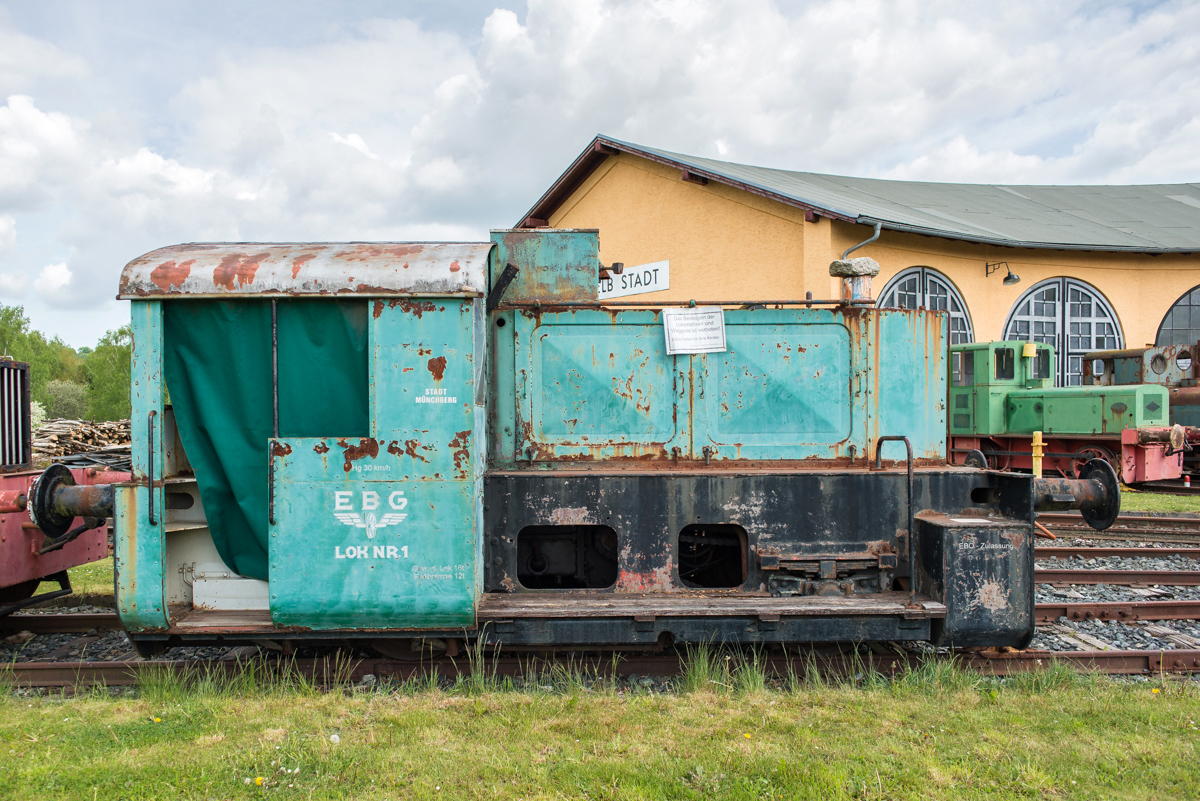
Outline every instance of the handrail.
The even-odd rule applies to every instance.
[[[154,470],[155,440],[155,419],[158,410],[150,410],[148,414],[148,429],[149,441],[147,465],[148,491],[149,498],[148,503],[148,520],[150,526],[158,526],[155,513],[155,493]]]

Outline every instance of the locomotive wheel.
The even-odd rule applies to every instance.
[[[41,582],[40,578],[7,587],[0,588],[0,604],[9,604],[24,600],[33,596]]]
[[[1119,477],[1120,468],[1116,455],[1110,450],[1102,446],[1092,445],[1079,450],[1075,458],[1069,461],[1069,473],[1064,473],[1064,477],[1077,479],[1083,477],[1083,469],[1089,460],[1100,459],[1108,463]]]
[[[965,459],[965,466],[974,467],[978,469],[988,469],[988,463],[987,458],[981,450],[973,449],[967,452]]]

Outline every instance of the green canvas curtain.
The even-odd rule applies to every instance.
[[[270,300],[164,301],[164,367],[166,383],[183,447],[195,472],[210,531],[221,558],[239,575],[264,580],[268,579],[267,445],[273,432]],[[277,301],[280,437],[360,437],[369,435],[367,301],[289,299]]]

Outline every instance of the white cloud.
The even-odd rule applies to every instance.
[[[524,16],[500,7],[477,19],[474,37],[463,38],[400,19],[304,31],[293,46],[213,45],[150,122],[128,114],[70,111],[37,93],[38,82],[76,80],[84,93],[103,60],[88,66],[55,46],[0,27],[0,89],[11,93],[0,119],[0,290],[32,285],[44,310],[76,310],[55,319],[94,320],[92,336],[118,324],[126,309],[111,300],[121,265],[146,250],[180,241],[226,240],[478,238],[517,219],[597,133],[703,156],[790,169],[922,180],[1031,183],[1196,181],[1200,164],[1200,5],[1172,1],[1155,5],[1015,2],[989,5],[939,1],[828,0],[798,4],[766,0],[529,0]],[[8,42],[30,56],[26,65],[4,48]],[[94,107],[119,107],[119,98],[105,96]],[[21,227],[20,243],[3,232]],[[134,58],[114,49],[105,58]]]
[[[16,220],[12,216],[0,214],[0,251],[12,246],[16,240]]]
[[[37,108],[32,98],[24,95],[14,95],[7,98],[7,104],[0,107],[0,207],[18,205],[26,207],[51,197],[55,188],[78,179],[79,170],[87,167],[82,161],[87,123],[56,112],[47,113]]]
[[[0,275],[0,301],[5,301],[22,298],[28,289],[29,279],[24,273],[12,273],[2,272]]]
[[[83,60],[77,56],[66,54],[52,44],[21,33],[5,26],[0,28],[0,95],[30,91],[36,83],[46,80],[79,80],[85,77],[88,71]]]
[[[65,263],[46,265],[39,273],[37,278],[32,282],[35,292],[47,299],[53,300],[65,295],[70,286],[72,279],[72,273]]]
[[[366,144],[362,137],[357,134],[352,133],[344,137],[334,132],[330,132],[331,140],[350,147],[368,157],[375,160],[379,160],[379,156],[373,153]]]

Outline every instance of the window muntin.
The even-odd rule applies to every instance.
[[[1082,377],[1083,356],[1091,351],[1123,348],[1123,338],[1116,315],[1099,291],[1084,282],[1067,278],[1053,278],[1039,283],[1032,287],[1015,303],[1005,327],[1004,339],[1037,342],[1053,345],[1059,355],[1054,377],[1056,385],[1080,385]]]
[[[1159,346],[1174,345],[1190,345],[1200,340],[1200,287],[1194,287],[1177,300],[1167,312],[1159,326],[1155,344]]]
[[[1015,365],[1014,350],[1011,348],[999,348],[994,351],[995,373],[996,380],[1012,380],[1015,376]]]
[[[952,386],[974,386],[974,351],[952,352]]]
[[[968,344],[974,341],[973,330],[966,305],[948,278],[936,270],[924,266],[905,270],[893,277],[885,286],[879,297],[877,308],[893,308],[916,309],[922,307],[932,310],[946,311],[949,315],[950,344]]]
[[[1035,379],[1052,378],[1051,367],[1051,351],[1040,348],[1032,360],[1030,378]]]

